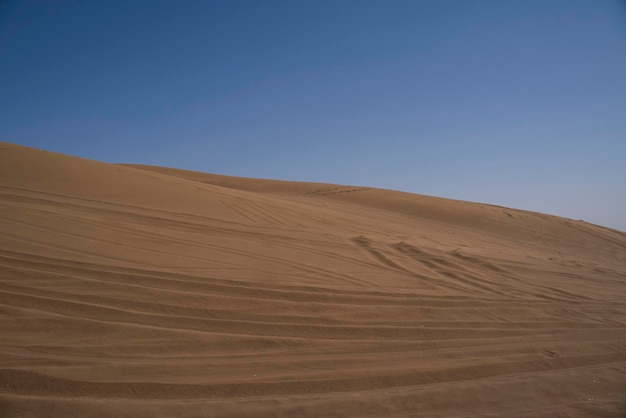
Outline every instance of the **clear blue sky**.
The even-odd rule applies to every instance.
[[[243,176],[365,185],[494,204],[551,213],[626,230],[626,3],[616,0],[467,0],[395,1],[391,0],[145,1],[0,1],[0,140],[111,162],[143,163]]]

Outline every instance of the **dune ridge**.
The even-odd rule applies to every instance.
[[[151,166],[104,163],[0,142],[0,416],[440,416],[624,416],[626,406],[626,232],[545,214],[366,187],[241,178]]]

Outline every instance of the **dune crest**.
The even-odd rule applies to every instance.
[[[108,164],[0,142],[0,416],[471,416],[619,416],[626,413],[626,233],[546,214],[365,187],[240,178],[152,166]]]

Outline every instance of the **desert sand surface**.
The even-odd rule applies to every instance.
[[[108,164],[0,142],[0,417],[204,417],[213,416],[286,417],[465,417],[469,416],[546,417],[626,416],[626,233],[588,223],[520,210],[363,187],[248,179],[149,166]]]

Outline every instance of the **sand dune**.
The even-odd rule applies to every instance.
[[[626,409],[626,233],[586,223],[533,212],[362,187],[238,178],[150,166],[107,164],[0,142],[0,416],[20,417],[43,416],[187,417],[206,416],[520,416],[624,416]]]

